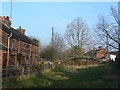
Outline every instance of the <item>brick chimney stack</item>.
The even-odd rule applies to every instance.
[[[0,20],[6,20],[10,21],[10,17],[8,16],[2,16],[4,17],[0,16]]]
[[[25,29],[22,29],[20,25],[18,29],[17,27],[17,31],[22,32],[20,33],[25,34]]]
[[[11,23],[10,18],[9,16],[2,16],[4,17],[0,16],[0,20],[6,25],[10,28],[11,27]]]
[[[6,20],[10,21],[10,17],[6,16],[3,16],[3,19]]]

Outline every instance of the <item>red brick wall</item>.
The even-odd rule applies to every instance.
[[[38,46],[36,45],[32,45],[31,50],[32,48],[32,52],[30,55],[30,47],[28,51],[28,43],[26,43],[26,50],[22,50],[23,43],[22,45],[23,41],[21,41],[15,38],[11,38],[10,43],[10,47],[13,43],[13,50],[10,51],[10,59],[11,61],[10,62],[16,65],[17,64],[17,60],[15,59],[17,59],[17,55],[18,51],[20,52],[18,53],[21,53],[24,57],[25,55],[25,60],[27,55],[27,57],[33,56],[32,57],[32,62],[33,64],[37,64],[38,54]],[[0,29],[0,34],[2,38],[2,43],[7,46],[8,42],[8,34],[5,32],[1,30]],[[7,50],[5,51],[4,49],[4,54],[5,52],[7,55]],[[2,53],[3,51],[3,50],[1,51]],[[26,59],[25,62],[26,64]],[[14,39],[14,43],[13,41]],[[18,50],[18,49],[19,49],[21,50]],[[1,54],[0,56],[1,58]]]
[[[1,71],[2,69],[3,63],[2,65],[3,61],[3,54],[1,49],[0,52],[0,72],[3,72]]]
[[[1,38],[0,42],[1,42],[5,45],[7,46],[8,45],[7,41],[8,43],[8,37],[7,33],[3,32],[5,31],[0,30],[0,38]]]
[[[2,42],[2,30],[0,28],[0,42]]]
[[[108,52],[106,51],[108,50],[103,49],[99,51],[98,51],[96,55],[96,58],[100,58],[105,57]]]

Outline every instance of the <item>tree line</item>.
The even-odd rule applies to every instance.
[[[119,51],[117,59],[118,61],[120,57],[120,22],[119,18],[120,12],[116,9],[112,7],[110,9],[110,15],[109,17],[105,16],[102,15],[98,17],[98,21],[91,30],[85,21],[83,21],[81,17],[79,17],[75,19],[70,23],[66,26],[66,30],[64,34],[65,35],[61,35],[61,34],[57,32],[52,32],[54,33],[54,37],[53,37],[48,45],[40,48],[40,57],[45,59],[54,60],[60,60],[64,59],[68,57],[75,56],[81,56],[92,47],[92,48],[99,45],[105,46],[103,47],[109,51],[111,50],[115,50]],[[90,33],[92,29],[94,32],[94,35]],[[94,38],[96,39],[93,39]]]

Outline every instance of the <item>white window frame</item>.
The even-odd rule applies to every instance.
[[[26,42],[22,42],[22,50],[26,50]]]

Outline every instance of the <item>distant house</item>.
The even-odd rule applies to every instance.
[[[105,49],[103,48],[102,47],[101,45],[100,47],[91,49],[83,55],[89,56],[93,58],[101,58],[106,57],[109,52]]]
[[[0,15],[0,26],[1,24],[0,31],[0,56],[2,60],[1,63],[2,61],[2,68],[5,70],[7,70],[11,68],[13,69],[14,67],[14,69],[18,68],[18,69],[22,68],[24,69],[27,68],[25,67],[30,68],[32,65],[37,64],[38,57],[39,51],[39,44],[35,43],[35,42],[25,35],[25,29],[22,29],[21,26],[17,29],[12,28],[11,26],[11,22],[9,17],[7,16],[1,17]]]

